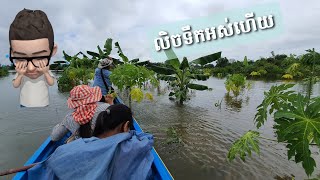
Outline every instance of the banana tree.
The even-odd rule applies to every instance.
[[[103,50],[99,45],[97,46],[98,52],[88,51],[87,50],[87,54],[91,55],[93,60],[94,59],[98,60],[103,59],[109,57],[110,53],[111,55],[112,47],[112,41],[114,41],[110,38],[108,38],[105,42]],[[136,65],[140,65],[140,66],[144,65],[148,63],[148,61],[140,62],[139,63],[139,58],[134,59],[130,60],[125,56],[123,54],[118,42],[117,42],[114,44],[117,49],[118,49],[118,53],[120,57],[121,57],[123,61],[119,60],[121,59],[112,58],[115,65],[127,63],[132,63]]]
[[[199,80],[204,81],[208,79],[209,75],[193,73],[191,70],[192,66],[197,65],[203,66],[216,60],[221,57],[221,52],[215,53],[207,56],[201,57],[192,61],[189,63],[186,57],[184,57],[181,63],[174,52],[171,49],[166,51],[165,52],[169,60],[165,61],[166,67],[163,67],[155,65],[149,65],[149,68],[159,74],[159,79],[163,80],[168,82],[172,90],[169,94],[170,98],[174,96],[177,101],[181,104],[188,99],[188,95],[189,89],[200,90],[200,91],[205,90],[211,90],[210,88],[204,85],[196,84],[192,83],[193,80]]]

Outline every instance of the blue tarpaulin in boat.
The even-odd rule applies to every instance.
[[[107,138],[101,139],[95,137],[84,139],[79,139],[67,144],[58,147],[54,153],[46,160],[28,170],[28,179],[108,179],[152,179],[152,168],[151,168],[154,158],[151,152],[154,141],[153,140],[153,135],[132,130],[127,133],[121,133]]]

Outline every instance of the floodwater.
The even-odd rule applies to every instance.
[[[286,145],[262,139],[260,141],[261,156],[254,154],[243,163],[239,158],[230,163],[226,160],[227,153],[233,142],[248,130],[256,130],[253,120],[257,107],[263,99],[263,92],[269,89],[272,85],[283,82],[272,82],[252,81],[252,89],[246,91],[237,98],[227,96],[223,80],[212,78],[207,81],[201,83],[210,86],[214,91],[200,91],[193,93],[190,101],[180,107],[168,99],[168,92],[163,91],[164,95],[158,96],[156,91],[152,91],[154,95],[154,101],[152,102],[146,100],[139,104],[133,103],[134,115],[143,130],[155,135],[155,148],[175,179],[260,179],[272,179],[276,176],[289,176],[293,175],[298,179],[308,179],[301,164],[297,164],[291,160],[287,160]],[[20,108],[18,99],[19,89],[14,89],[11,84],[13,74],[7,77],[0,78],[0,124],[0,171],[16,167],[21,167],[49,135],[53,126],[62,120],[67,111],[66,100],[69,93],[59,93],[56,85],[50,88],[50,106],[45,108]],[[262,136],[276,140],[272,127],[274,123],[270,117],[265,125],[258,130]],[[168,138],[166,130],[171,127],[175,129],[182,142],[170,144],[166,143]],[[320,165],[319,152],[313,152],[318,168]],[[314,88],[314,94],[319,96],[320,86],[318,83]],[[300,91],[304,90],[305,86],[297,84],[295,88]],[[316,168],[313,178],[320,174],[320,169]],[[214,105],[221,101],[221,108]],[[162,90],[168,89],[163,85]]]

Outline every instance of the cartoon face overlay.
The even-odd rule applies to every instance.
[[[12,59],[15,66],[16,66],[17,70],[25,70],[24,75],[32,79],[36,79],[43,74],[42,68],[48,68],[48,65],[51,54],[51,52],[49,48],[49,42],[47,38],[41,38],[43,39],[29,40],[12,40],[11,43],[11,59]]]

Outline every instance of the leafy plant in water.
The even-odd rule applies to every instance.
[[[197,59],[190,62],[184,57],[181,63],[171,48],[170,50],[165,51],[166,55],[169,60],[165,61],[165,67],[154,65],[149,66],[152,70],[159,74],[159,79],[163,80],[168,82],[171,88],[171,92],[169,94],[170,98],[174,96],[177,101],[181,104],[188,99],[189,89],[200,90],[211,90],[208,86],[202,85],[192,83],[192,80],[196,80],[205,81],[210,77],[206,74],[196,74],[190,69],[194,65],[198,65],[203,66],[216,60],[221,57],[221,52],[215,53],[207,56],[201,57]]]
[[[308,90],[306,95],[288,90],[294,86],[293,84],[282,84],[284,85],[272,86],[269,91],[264,93],[265,97],[261,104],[257,108],[258,111],[255,116],[254,120],[258,129],[262,126],[267,119],[268,114],[273,114],[273,118],[275,122],[274,127],[278,142],[285,143],[288,150],[287,154],[289,160],[294,158],[296,163],[301,163],[307,175],[309,176],[313,173],[316,166],[316,163],[311,154],[310,146],[313,145],[320,147],[320,97],[311,98],[311,90]],[[315,68],[316,61],[319,61],[320,57],[314,50],[307,50],[309,53],[302,58],[304,62],[309,62],[304,67],[309,67],[310,73],[309,81],[310,85],[308,89],[312,89],[313,81],[315,77],[314,66]],[[245,148],[245,144],[239,145],[246,134],[234,143],[229,151],[228,159],[232,161],[235,157],[235,149]],[[244,158],[243,154],[244,150],[237,150],[243,152],[239,154],[242,159]]]
[[[118,53],[119,55],[122,59],[124,63],[119,65],[114,69],[113,70],[111,76],[110,74],[110,79],[113,84],[118,87],[120,91],[127,90],[130,92],[129,97],[129,104],[131,108],[131,100],[135,100],[139,103],[144,97],[142,90],[143,84],[148,81],[152,84],[156,85],[158,82],[156,78],[155,77],[155,73],[152,71],[143,66],[139,66],[135,63],[139,62],[137,60],[133,60],[129,61],[127,57],[124,55],[118,42],[116,42],[115,45],[118,49]],[[150,93],[147,96],[149,100],[151,95]]]
[[[258,147],[259,139],[258,141],[259,133],[260,132],[252,131],[248,131],[248,132],[235,142],[229,151],[227,156],[229,160],[230,161],[234,159],[238,153],[240,157],[243,161],[245,161],[245,157],[247,153],[250,157],[252,155],[251,150],[259,154],[260,152],[259,145]]]
[[[240,74],[233,74],[228,76],[226,82],[225,81],[225,86],[228,92],[228,94],[231,90],[235,96],[238,96],[241,91],[246,87],[246,77],[244,75]]]
[[[173,127],[171,127],[167,129],[166,132],[168,137],[165,142],[165,143],[169,144],[176,143],[182,143],[182,140],[180,136],[177,132],[177,130]]]
[[[5,76],[7,76],[9,73],[8,68],[3,66],[0,64],[0,77]]]

